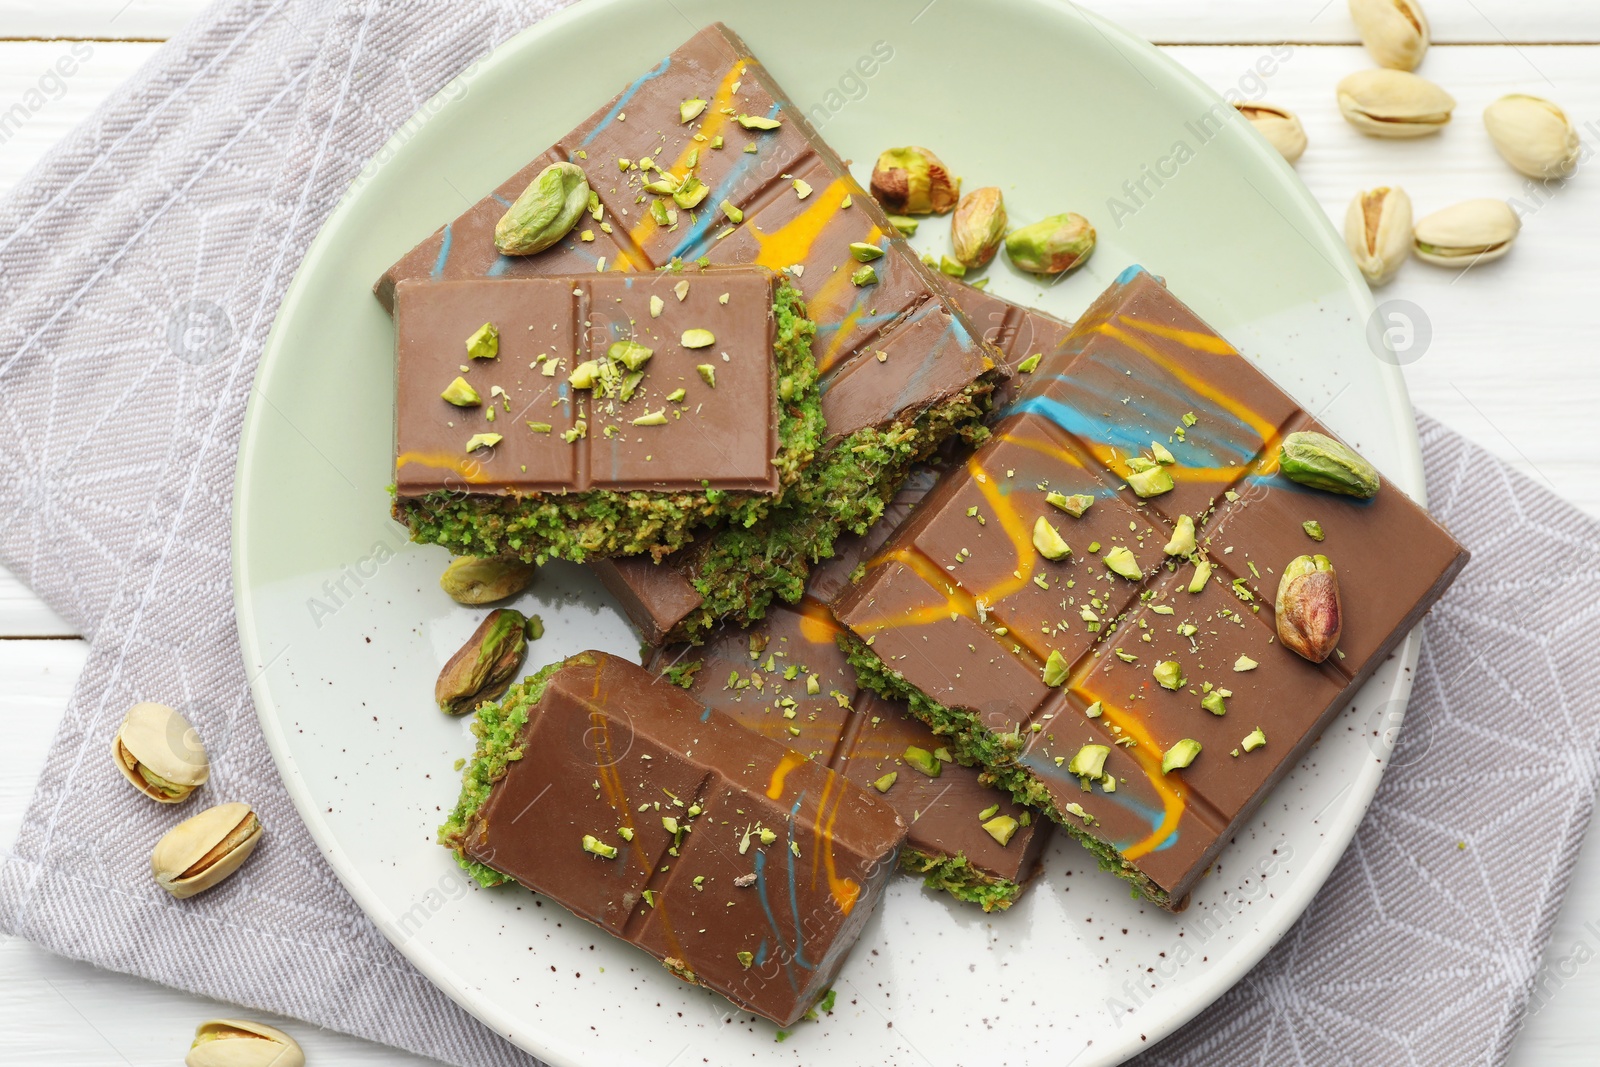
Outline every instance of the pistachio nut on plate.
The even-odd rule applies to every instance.
[[[888,214],[908,216],[947,213],[956,207],[959,195],[959,182],[940,159],[928,149],[917,145],[889,149],[881,153],[874,167],[870,181],[871,192]]]
[[[1431,214],[1416,222],[1413,229],[1414,249],[1418,258],[1431,264],[1449,267],[1465,267],[1500,258],[1507,253],[1520,230],[1520,219],[1505,201],[1486,198],[1465,201]]]
[[[570,162],[557,162],[546,167],[521,194],[496,224],[494,234],[495,246],[505,255],[531,255],[553,246],[570,232],[589,205],[590,188],[583,169]]]
[[[1360,455],[1342,443],[1324,434],[1312,431],[1299,431],[1287,435],[1281,443],[1279,453],[1279,469],[1284,476],[1299,484],[1331,493],[1365,499],[1375,497],[1381,486],[1381,479],[1376,469]]]
[[[1342,607],[1337,572],[1325,555],[1303,555],[1291,560],[1282,573],[1275,603],[1275,619],[1278,636],[1284,646],[1311,662],[1324,662],[1335,649],[1342,631]]]
[[[1001,190],[997,187],[984,187],[972,191],[962,197],[952,217],[951,230],[953,259],[967,269],[977,269],[989,263],[997,252],[1005,232],[1007,218]]]
[[[152,875],[161,887],[177,898],[187,898],[216,885],[234,873],[254,851],[262,836],[262,825],[249,804],[235,802],[215,806],[173,827],[156,845],[151,856]]]
[[[538,573],[538,567],[515,559],[463,557],[453,559],[441,576],[439,585],[455,602],[467,605],[479,605],[501,600],[521,592],[532,584]]]
[[[1273,146],[1289,163],[1294,163],[1303,155],[1308,143],[1303,125],[1294,113],[1284,108],[1261,102],[1241,102],[1234,102],[1235,107]]]
[[[1436,133],[1451,121],[1455,99],[1437,85],[1419,76],[1404,71],[1385,69],[1357,71],[1343,79],[1337,86],[1337,99],[1342,115],[1358,130],[1371,136],[1393,139],[1414,138]]]
[[[1371,286],[1381,286],[1389,281],[1408,257],[1412,249],[1412,204],[1406,193],[1398,187],[1379,187],[1358,193],[1350,204],[1345,221],[1345,238],[1359,269]]]
[[[183,716],[167,705],[142,701],[131,708],[112,740],[111,747],[114,763],[126,779],[141,792],[159,802],[173,804],[186,800],[195,789],[206,782],[209,772],[208,756],[198,734]]]
[[[196,1029],[193,1042],[184,1062],[187,1067],[304,1067],[306,1057],[297,1042],[287,1034],[273,1027],[247,1020],[233,1019],[216,1019],[203,1022]]]
[[[1032,273],[1052,275],[1069,271],[1088,259],[1095,247],[1097,233],[1085,217],[1072,212],[1052,216],[1014,231],[1004,239],[1008,258],[1020,269]]]
[[[1427,18],[1418,0],[1349,0],[1349,10],[1363,44],[1381,67],[1411,72],[1420,64],[1430,44],[1430,30]]]
[[[444,666],[436,682],[435,699],[441,711],[454,715],[472,711],[485,700],[493,700],[504,694],[520,669],[525,656],[529,619],[514,609],[496,609],[487,616],[467,641]]]
[[[1497,150],[1510,165],[1523,174],[1538,179],[1570,177],[1576,169],[1581,152],[1581,141],[1566,113],[1554,103],[1539,97],[1523,94],[1508,94],[1491,103],[1484,111],[1485,126]]]

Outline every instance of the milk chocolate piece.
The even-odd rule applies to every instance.
[[[1042,363],[983,448],[932,492],[834,609],[857,637],[851,656],[869,687],[910,697],[912,710],[1019,796],[1040,806],[1157,904],[1176,909],[1224,844],[1464,567],[1468,555],[1428,514],[1388,483],[1371,502],[1307,489],[1276,473],[1278,444],[1287,433],[1320,425],[1145,272],[1131,269],[1076,324],[1066,345]],[[1345,624],[1342,646],[1325,664],[1307,662],[1277,642],[1272,614],[1279,575],[1291,559],[1311,551],[1328,555],[1340,577]],[[1140,456],[1171,475],[1173,490],[1145,498],[1128,488]],[[1058,562],[1042,557],[1032,535],[1042,517],[1073,549]],[[1165,554],[1183,515],[1197,523],[1199,544],[1191,560]],[[1107,747],[1103,778],[1074,774],[1073,761],[1090,745]],[[1185,740],[1200,743],[1200,753],[1186,768],[1162,770],[1163,755]],[[1049,493],[1090,495],[1094,504],[1078,519],[1046,500]],[[1324,542],[1314,544],[1301,527],[1310,518],[1322,523]],[[1266,745],[1245,752],[1241,742],[1259,727]],[[1196,581],[1198,562],[1212,568],[1208,580]]]
[[[439,838],[484,886],[512,880],[553,899],[580,917],[648,952],[679,977],[715,990],[741,1006],[785,1026],[797,1022],[830,985],[888,881],[907,830],[891,806],[873,792],[702,705],[640,667],[604,653],[587,652],[546,668],[477,713],[478,749],[465,774],[461,800]]]
[[[822,431],[799,295],[764,268],[694,269],[635,276],[617,274],[511,279],[406,280],[396,287],[397,384],[395,508],[418,540],[442,542],[459,553],[518,556],[532,563],[551,555],[573,558],[683,544],[692,526],[729,515],[753,522],[776,500],[814,450]],[[487,325],[497,331],[492,358],[472,358],[466,343]],[[689,347],[684,340],[690,331],[708,331],[709,347]],[[593,383],[579,385],[586,368]]]
[[[587,269],[605,273],[650,271],[677,260],[758,264],[786,272],[804,293],[817,330],[814,347],[830,444],[812,465],[791,513],[754,531],[731,523],[732,541],[702,538],[691,571],[718,601],[713,617],[742,612],[753,618],[773,595],[797,596],[812,559],[825,558],[836,535],[866,528],[911,465],[955,434],[971,432],[987,409],[988,395],[1004,376],[992,348],[975,336],[937,275],[927,268],[737,36],[718,23],[698,33],[555,146],[395,264],[375,288],[387,306],[400,279],[423,277],[520,277]],[[584,219],[593,241],[574,235],[536,256],[500,256],[492,244],[493,225],[540,170],[557,159],[583,166],[597,199],[598,220]],[[644,186],[692,177],[710,190],[692,209]],[[868,284],[856,283],[851,243],[873,244],[883,250]],[[685,124],[680,104],[705,99],[707,107]],[[740,119],[778,122],[773,130],[755,128]]]
[[[808,596],[796,605],[774,606],[754,628],[720,627],[703,647],[669,646],[656,652],[649,668],[684,687],[698,702],[799,751],[864,786],[884,785],[882,794],[910,828],[901,867],[923,876],[928,885],[990,910],[1009,908],[1036,872],[1050,823],[982,782],[978,770],[935,756],[939,774],[932,778],[906,760],[909,749],[946,756],[945,742],[907,712],[903,703],[887,700],[861,688],[836,640],[841,630],[824,602]],[[1014,832],[1003,844],[983,828],[987,820],[1002,816],[1015,822]]]

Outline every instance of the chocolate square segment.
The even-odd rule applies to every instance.
[[[582,653],[512,689],[501,707],[487,706],[497,726],[504,711],[527,716],[513,736],[482,743],[468,774],[458,832],[447,826],[446,840],[467,860],[514,879],[657,957],[679,977],[708,987],[783,1026],[797,1021],[829,986],[893,871],[906,828],[888,803],[824,767],[708,708],[634,664],[599,652]],[[491,764],[501,768],[485,799],[473,809],[473,784]]]
[[[776,379],[773,355],[775,279],[762,269],[724,269],[704,272],[402,282],[396,289],[397,374],[396,481],[398,496],[420,496],[452,487],[488,494],[645,489],[653,491],[719,489],[774,493],[779,490]],[[628,399],[568,385],[573,369],[587,360],[604,360],[615,341],[631,341],[653,351]],[[486,322],[499,330],[499,355],[491,360],[469,359],[465,341]],[[459,375],[475,388],[482,403],[460,408],[439,395]],[[706,348],[685,348],[681,337],[687,329],[709,330],[716,341]],[[474,434],[502,435],[492,448],[465,449]],[[714,368],[714,389],[696,369],[702,363]],[[665,422],[636,426],[655,413]],[[582,419],[582,434],[570,433]]]
[[[951,472],[872,561],[861,583],[835,603],[836,616],[860,639],[855,651],[866,681],[881,690],[915,697],[912,708],[1003,785],[1027,794],[1158,904],[1176,908],[1223,845],[1450,583],[1468,554],[1416,504],[1390,484],[1368,501],[1307,489],[1277,471],[1278,446],[1287,433],[1321,426],[1148,274],[1134,268],[1098,299],[1020,390],[992,437],[965,466]],[[1273,606],[1283,568],[1304,554],[1326,554],[1339,576],[1344,621],[1340,646],[1324,664],[1304,660],[1277,640]],[[1142,456],[1171,475],[1172,490],[1142,499],[1129,487],[1130,457]],[[1042,516],[1073,550],[1062,560],[1043,559],[1029,533]],[[1107,746],[1106,775],[1094,778],[1071,766],[1086,745]],[[1080,519],[1050,506],[1046,492],[1087,494],[1095,501]],[[1199,742],[1199,754],[1187,768],[1162,769],[1163,755],[1183,741]],[[1199,531],[1192,552],[1174,536],[1185,516]],[[1259,727],[1267,740],[1247,751],[1243,742]],[[1308,519],[1321,523],[1321,543],[1301,528]],[[1045,681],[1053,653],[1061,676]]]

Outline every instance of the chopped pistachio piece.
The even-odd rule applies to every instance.
[[[812,187],[802,179],[797,178],[793,179],[792,186],[797,195],[797,198],[802,200],[807,198],[813,191]]]
[[[887,793],[897,780],[898,776],[898,771],[892,771],[883,775],[874,781],[873,785],[876,790],[881,793]]]
[[[917,219],[907,216],[890,214],[888,218],[890,222],[902,236],[910,237],[916,234],[919,223]]]
[[[1019,825],[1018,821],[1010,816],[999,815],[983,823],[982,828],[1002,846],[1008,845]]]
[[[998,814],[999,810],[998,804],[994,804],[982,810],[978,815],[980,822],[986,821]]]
[[[1042,353],[1035,353],[1029,356],[1018,365],[1017,369],[1019,373],[1032,373],[1037,369],[1042,359]],[[1051,494],[1057,496],[1061,494]]]
[[[1194,575],[1187,587],[1187,591],[1192,594],[1197,594],[1203,591],[1211,575],[1213,569],[1212,564],[1207,560],[1203,559],[1196,562]]]
[[[666,425],[668,421],[663,408],[636,418],[632,420],[632,425],[639,426],[657,426]]]
[[[711,331],[703,329],[691,329],[683,332],[680,339],[681,343],[685,348],[696,349],[709,347],[715,343],[715,338]]]
[[[608,358],[623,364],[631,371],[636,371],[653,356],[653,350],[632,340],[622,340],[611,343],[607,352]]]
[[[1071,554],[1071,548],[1055,528],[1043,515],[1036,520],[1032,533],[1032,542],[1041,555],[1050,560],[1059,560]]]
[[[480,360],[494,359],[498,356],[499,346],[499,331],[492,322],[486,322],[466,340],[466,351],[469,358]]]
[[[1079,803],[1074,802],[1063,805],[1064,811],[1081,819],[1086,823],[1093,823],[1094,819]]]
[[[1214,715],[1221,716],[1226,714],[1225,696],[1223,690],[1213,690],[1204,695],[1201,702],[1203,708]]]
[[[1324,532],[1320,522],[1313,520],[1308,520],[1302,523],[1302,527],[1305,533],[1313,540],[1321,543],[1324,539]]]
[[[554,427],[548,423],[529,421],[526,424],[531,431],[537,433],[550,434]]]
[[[689,174],[679,185],[676,190],[672,192],[672,197],[679,207],[688,210],[695,208],[706,199],[710,192],[710,188],[697,177]]]
[[[950,257],[941,255],[938,266],[939,271],[948,276],[958,278],[964,277],[967,272],[966,266]]]
[[[1255,669],[1259,665],[1256,661],[1245,655],[1241,655],[1236,659],[1233,669],[1236,672],[1244,672]]]
[[[1076,494],[1069,496],[1056,492],[1051,492],[1046,494],[1046,502],[1076,518],[1080,517],[1095,503],[1095,497],[1088,494]]]
[[[766,131],[779,128],[781,124],[780,120],[759,116],[745,115],[741,114],[737,120],[743,128]]]
[[[632,828],[624,826],[619,828],[617,831],[618,836],[625,841],[631,842],[634,837],[634,832]]]
[[[849,247],[852,257],[858,261],[864,263],[878,259],[884,254],[883,250],[878,244],[867,242],[852,242]]]
[[[1152,670],[1153,676],[1161,687],[1170,690],[1175,691],[1182,688],[1186,681],[1180,664],[1176,661],[1160,661]]]
[[[596,856],[608,859],[615,859],[618,853],[616,848],[601,841],[593,835],[584,834],[581,840],[583,850]]]
[[[932,753],[925,749],[915,746],[908,746],[905,750],[902,757],[906,763],[930,778],[938,778],[942,771],[942,764]]]
[[[680,102],[680,124],[686,124],[692,121],[703,113],[707,106],[707,101],[699,98],[692,98]]]
[[[1201,751],[1200,743],[1192,739],[1185,738],[1177,742],[1163,753],[1162,762],[1162,773],[1167,774],[1174,770],[1186,768],[1190,766]]]
[[[457,407],[469,407],[481,404],[481,398],[477,391],[462,377],[458,376],[450,383],[440,395],[442,399]]]
[[[743,223],[745,216],[744,212],[730,201],[725,199],[719,204],[720,208],[729,220],[736,224]]]
[[[864,287],[878,283],[878,276],[875,268],[870,265],[864,265],[855,269],[850,276],[852,283],[859,287]]]
[[[1173,535],[1164,548],[1164,554],[1171,556],[1187,556],[1195,550],[1196,546],[1195,526],[1192,518],[1187,515],[1180,515],[1175,524]]]
[[[1176,463],[1175,457],[1168,449],[1158,442],[1152,442],[1151,447],[1152,454],[1157,463],[1164,465],[1171,465]]]
[[[670,402],[675,402],[680,403],[684,401],[686,397],[686,390],[680,387],[667,395],[666,400]]]
[[[481,447],[492,448],[503,440],[503,436],[496,433],[482,433],[473,435],[467,443],[465,451],[469,453]]]
[[[568,383],[573,389],[580,390],[592,389],[601,378],[601,364],[599,360],[588,360],[579,364],[569,376]]]
[[[1082,778],[1099,779],[1103,775],[1105,762],[1110,753],[1110,746],[1095,744],[1084,744],[1068,763],[1068,773]]]
[[[1106,551],[1102,558],[1108,569],[1122,577],[1134,581],[1142,580],[1143,573],[1131,551],[1124,546],[1114,546]]]
[[[752,952],[744,950],[735,953],[736,959],[744,969],[748,969],[753,965],[754,957]]]
[[[1057,650],[1052,650],[1043,669],[1043,681],[1047,686],[1056,687],[1064,683],[1070,671],[1070,662]]]
[[[1085,716],[1089,718],[1097,718],[1101,716],[1102,712],[1102,702],[1097,700],[1084,709]]]
[[[1258,727],[1243,739],[1241,746],[1245,752],[1249,752],[1265,745],[1267,740],[1263,731]]]
[[[1157,465],[1147,470],[1130,473],[1127,479],[1128,484],[1140,498],[1149,498],[1171,491],[1174,487],[1173,479],[1164,467]]]
[[[710,364],[699,364],[696,369],[703,381],[710,387],[715,388],[715,367]]]

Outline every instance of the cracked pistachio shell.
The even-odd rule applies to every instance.
[[[1049,217],[1014,231],[1005,240],[1006,251],[1015,266],[1027,272],[1050,275],[1058,274],[1075,268],[1092,255],[1096,241],[1096,232],[1087,219],[1076,213],[1069,212]]]
[[[513,559],[483,559],[472,557],[458,557],[451,562],[440,578],[440,586],[455,602],[467,605],[480,605],[500,600],[521,592],[532,584],[538,573],[538,567]]]
[[[495,245],[503,253],[509,255],[529,255],[545,250],[560,241],[571,230],[588,207],[590,189],[583,170],[571,162],[556,162],[545,168],[522,193],[497,223],[495,229]]]
[[[1570,120],[1563,110],[1548,100],[1526,94],[1509,94],[1491,103],[1484,111],[1485,126],[1498,151],[1509,164],[1524,175],[1539,179],[1570,176],[1576,169],[1581,151],[1581,142]]]
[[[1007,221],[1002,192],[998,187],[984,187],[974,190],[962,197],[952,217],[951,229],[953,258],[968,269],[976,269],[989,263],[994,257],[1004,236]]]
[[[1431,264],[1450,267],[1462,267],[1499,258],[1508,252],[1520,229],[1520,219],[1505,201],[1484,198],[1465,201],[1431,214],[1416,222],[1413,232],[1415,252],[1418,258]]]
[[[236,802],[215,806],[175,826],[156,844],[151,857],[151,869],[157,883],[176,898],[185,898],[215,886],[236,871],[252,853],[262,836],[262,825],[248,804]]]
[[[209,778],[208,756],[196,731],[176,710],[158,703],[145,702],[134,705],[128,712],[111,744],[114,762],[126,779],[144,794],[162,803],[180,803]]]
[[[1298,117],[1287,109],[1260,102],[1237,102],[1233,105],[1273,146],[1288,162],[1294,163],[1303,155],[1308,143],[1305,131]]]
[[[1345,118],[1360,131],[1371,136],[1394,139],[1419,137],[1435,133],[1450,121],[1455,99],[1437,85],[1416,75],[1397,70],[1374,69],[1356,72],[1343,79],[1337,87],[1338,105]]]
[[[1417,0],[1349,0],[1349,10],[1364,45],[1381,67],[1411,72],[1420,64],[1430,43],[1430,31],[1426,16]]]
[[[870,181],[871,192],[890,215],[913,215],[944,214],[956,207],[959,196],[959,182],[940,159],[928,149],[917,145],[889,149],[881,153],[874,167]]]
[[[1322,555],[1304,555],[1294,558],[1283,571],[1275,602],[1275,622],[1280,641],[1292,651],[1312,662],[1322,663],[1335,650],[1342,630],[1342,608],[1337,573],[1327,557]]]
[[[217,1019],[204,1022],[197,1027],[191,1048],[185,1059],[186,1067],[304,1067],[305,1059],[302,1049],[290,1036],[275,1028],[248,1020],[232,1019]]]
[[[1380,187],[1358,193],[1351,202],[1345,220],[1345,239],[1361,272],[1372,286],[1381,286],[1389,281],[1411,253],[1413,212],[1408,195],[1399,187]]]

